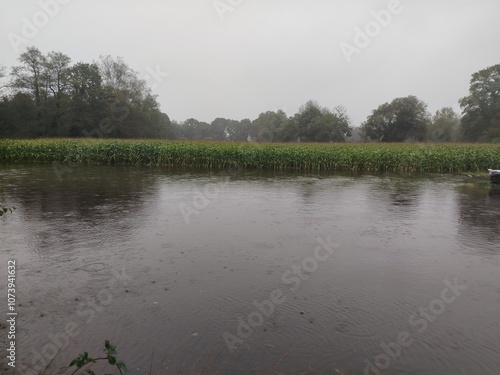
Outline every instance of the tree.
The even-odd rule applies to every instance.
[[[455,142],[459,140],[461,136],[460,131],[460,124],[461,126],[460,116],[450,107],[445,107],[435,112],[433,118],[431,123],[428,128],[428,139],[435,142]]]
[[[2,80],[7,76],[6,69],[4,66],[0,66],[0,93],[4,88],[9,87],[6,84],[2,83]]]
[[[240,121],[230,120],[230,121],[226,129],[228,140],[233,141],[243,142],[247,141],[250,133],[251,123],[250,119],[244,119]]]
[[[309,130],[310,124],[319,119],[322,115],[321,108],[317,102],[310,100],[300,107],[298,113],[293,116],[292,120],[297,130],[297,137],[302,141],[309,141],[312,135],[311,135]]]
[[[381,105],[376,109],[372,111],[372,113],[362,125],[362,132],[365,139],[387,142],[401,142],[410,140],[423,141],[426,136],[427,128],[430,122],[430,115],[427,110],[427,105],[415,96],[409,96],[395,99],[390,103],[385,103]]]
[[[160,113],[160,129],[161,131],[159,135],[160,137],[170,139],[177,139],[178,137],[178,124],[173,121],[171,121],[168,115],[164,113]]]
[[[180,124],[180,137],[183,138],[195,140],[200,140],[209,138],[210,134],[210,124],[205,122],[201,122],[193,118],[191,118],[186,120]]]
[[[209,132],[207,135],[207,137],[213,140],[226,140],[227,138],[227,130],[229,126],[231,126],[232,121],[233,122],[238,123],[238,121],[222,118],[216,118],[211,122]]]
[[[162,113],[156,97],[143,79],[138,78],[137,73],[127,66],[122,58],[101,57],[100,62],[91,64],[83,63],[71,64],[71,59],[62,53],[53,51],[44,56],[37,48],[31,47],[19,56],[19,60],[21,64],[12,68],[10,86],[13,94],[0,100],[0,134],[23,137],[56,136],[118,137],[122,138],[139,137],[176,137],[176,124],[173,125],[167,115]],[[5,70],[0,67],[0,81],[5,75]]]
[[[273,121],[270,126],[273,131],[274,141],[279,142],[296,142],[298,139],[298,133],[297,128],[294,123],[286,113],[282,110],[278,110],[275,114]]]
[[[60,129],[64,122],[63,117],[67,112],[67,104],[68,97],[66,92],[68,88],[68,83],[69,67],[71,60],[68,56],[61,53],[52,51],[45,58],[43,64],[43,81],[45,85],[44,90],[46,94],[45,111],[47,118],[47,135],[51,136],[60,135],[66,135]]]
[[[39,128],[38,115],[38,110],[33,99],[29,94],[19,92],[9,98],[5,97],[0,102],[0,137],[27,138],[38,137],[43,134],[44,129]]]
[[[97,63],[102,80],[102,85],[107,92],[110,99],[107,112],[106,120],[112,130],[108,133],[110,137],[128,138],[143,137],[154,138],[159,137],[164,129],[162,125],[165,121],[161,114],[156,96],[152,94],[151,90],[147,85],[145,80],[138,77],[137,72],[130,68],[120,57],[116,58],[109,56],[101,56],[99,62]]]
[[[121,57],[114,58],[108,55],[106,56],[100,56],[98,64],[104,85],[112,88],[117,91],[124,92],[137,92],[138,87],[142,86],[146,83],[138,82],[137,73],[128,66]]]
[[[352,129],[350,125],[350,120],[344,107],[340,106],[335,107],[332,111],[327,108],[323,108],[313,101],[309,101],[300,108],[298,113],[293,117],[292,121],[297,130],[297,135],[301,142],[344,142],[345,138],[351,135]]]
[[[44,64],[44,71],[46,87],[47,92],[57,99],[60,100],[62,96],[68,88],[69,66],[71,61],[70,57],[59,52],[51,51],[45,59]]]
[[[500,138],[500,63],[472,74],[468,96],[460,99],[459,103],[462,109],[462,130],[465,139],[469,141],[481,141],[490,140],[493,138]]]
[[[121,57],[113,58],[110,56],[100,56],[100,60],[97,64],[102,78],[102,82],[103,86],[111,88],[114,92],[118,94],[121,100],[125,101],[128,104],[133,104],[145,99],[148,95],[152,95],[151,90],[144,79],[140,79],[137,72],[132,69],[125,63]]]
[[[111,91],[105,89],[102,85],[102,79],[97,64],[80,63],[74,65],[67,70],[67,93],[69,97],[67,102],[68,120],[63,132],[68,136],[74,137],[89,136],[97,136],[104,137],[111,131],[111,127],[108,127],[108,109],[112,102],[113,96]]]
[[[258,118],[252,121],[250,128],[250,135],[252,140],[260,142],[272,142],[281,141],[279,139],[284,128],[288,123],[288,118],[285,112],[281,110],[275,111],[269,111],[261,113]]]
[[[66,112],[66,106],[61,103],[66,99],[65,94],[67,87],[67,74],[71,60],[69,57],[59,52],[51,52],[45,57],[36,47],[31,47],[19,56],[19,61],[23,64],[12,68],[12,81],[11,86],[19,92],[28,94],[32,96],[38,111],[38,121],[44,135],[54,136],[59,135],[59,129],[62,123],[62,117]]]
[[[21,54],[18,60],[23,64],[12,68],[12,86],[23,92],[26,92],[32,95],[37,106],[40,106],[41,100],[41,96],[44,95],[43,91],[46,85],[43,79],[44,70],[46,59],[36,47],[29,47],[25,52]]]

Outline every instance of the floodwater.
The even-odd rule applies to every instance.
[[[16,259],[16,367],[19,373],[33,374],[48,366],[47,374],[62,371],[79,352],[101,357],[105,339],[117,346],[118,358],[126,362],[130,374],[419,374],[500,374],[500,197],[496,191],[467,184],[461,175],[280,174],[235,171],[203,172],[113,166],[65,167],[42,165],[0,165],[0,201],[18,208],[0,219],[0,278],[7,280],[7,260]],[[1,324],[0,364],[6,368],[7,326]],[[6,318],[7,298],[6,283],[0,283],[3,322]]]

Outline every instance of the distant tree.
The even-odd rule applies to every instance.
[[[46,85],[46,89],[49,95],[52,95],[54,98],[59,99],[65,94],[69,86],[69,68],[71,61],[70,57],[59,52],[51,51],[44,60],[44,80]]]
[[[107,115],[107,109],[110,104],[111,98],[111,93],[102,87],[102,79],[97,64],[77,63],[68,70],[68,79],[70,99],[68,105],[69,109],[69,123],[66,131],[69,136],[78,137],[96,133],[104,136],[107,131],[107,124],[100,124]]]
[[[486,141],[500,137],[500,63],[472,74],[468,96],[460,99],[460,105],[462,109],[462,128],[464,139],[470,141]]]
[[[278,110],[275,114],[270,124],[269,128],[272,132],[273,137],[273,141],[280,142],[297,142],[299,139],[298,134],[298,130],[297,125],[293,117],[289,117],[283,110]]]
[[[138,77],[138,73],[129,67],[120,57],[116,58],[109,56],[101,56],[97,64],[102,80],[102,85],[108,94],[109,102],[106,119],[111,129],[109,137],[128,138],[160,137],[164,129],[161,125],[162,119],[158,101],[155,95],[153,95],[145,80]]]
[[[193,140],[197,140],[210,139],[210,124],[205,122],[201,122],[193,118],[189,118],[180,124],[179,128],[180,138],[190,139]]]
[[[101,56],[100,61],[93,64],[79,63],[72,65],[69,56],[53,51],[44,56],[36,47],[30,47],[19,56],[20,65],[12,68],[10,79],[11,95],[2,99],[0,103],[0,134],[8,134],[21,137],[54,136],[139,138],[176,137],[177,129],[172,124],[168,116],[162,113],[156,97],[143,79],[120,58]],[[0,89],[4,86],[1,80],[5,75],[4,69],[0,69]],[[15,111],[26,111],[19,114]],[[32,119],[35,112],[37,117]]]
[[[8,87],[8,85],[7,84],[3,82],[3,80],[7,75],[6,69],[4,66],[0,66],[0,94],[4,88]]]
[[[45,105],[45,111],[47,131],[47,136],[66,135],[63,129],[65,118],[68,119],[68,108],[67,104],[69,99],[67,92],[69,85],[68,79],[69,75],[69,67],[71,60],[68,56],[61,53],[52,51],[45,57],[43,67],[43,81],[45,86],[43,91],[46,93],[44,107]]]
[[[38,110],[33,99],[29,94],[18,92],[10,98],[4,97],[0,102],[0,137],[25,138],[29,138],[38,137],[44,134],[44,129],[40,128],[38,120]]]
[[[11,72],[12,80],[11,86],[20,91],[30,94],[34,98],[36,106],[40,106],[42,95],[45,96],[46,88],[47,85],[44,81],[44,68],[46,63],[46,59],[36,47],[29,47],[25,52],[21,54],[18,60],[20,61],[22,65],[13,67]]]
[[[171,121],[168,115],[164,113],[160,113],[160,128],[161,130],[160,137],[170,139],[177,139],[178,137],[178,130],[177,126],[179,125],[173,121]]]
[[[144,90],[146,83],[144,80],[140,80],[137,75],[138,73],[129,67],[124,61],[122,57],[114,58],[108,55],[104,56],[101,55],[97,63],[102,79],[103,85],[111,88],[118,92],[125,93],[128,99],[135,94],[141,96],[141,93],[148,90]]]
[[[61,128],[64,122],[63,116],[67,115],[67,106],[68,72],[71,59],[67,56],[59,52],[51,52],[45,57],[36,47],[30,47],[25,52],[20,55],[19,60],[22,64],[12,68],[11,79],[11,87],[18,93],[24,93],[30,95],[33,99],[38,112],[37,119],[43,135],[47,136],[64,135],[60,133]]]
[[[344,107],[340,106],[335,107],[332,111],[327,108],[320,107],[315,101],[309,101],[300,108],[298,113],[291,119],[297,130],[297,135],[301,142],[344,142],[345,138],[351,135],[352,129],[350,125],[350,120]]]
[[[254,141],[261,142],[271,142],[282,141],[284,128],[288,125],[288,118],[285,112],[281,110],[275,111],[269,111],[261,113],[251,124],[250,129],[250,136]]]
[[[210,133],[206,136],[213,140],[227,140],[227,130],[229,126],[230,126],[232,122],[238,123],[238,121],[222,118],[216,118],[211,122],[209,132]]]
[[[243,142],[247,141],[250,134],[251,125],[251,121],[248,119],[244,119],[240,121],[231,120],[226,129],[227,134],[228,136],[228,140],[233,141]]]
[[[436,112],[432,119],[432,121],[429,125],[428,130],[428,140],[435,142],[455,142],[460,140],[460,124],[461,126],[460,116],[450,107],[444,107]]]
[[[390,103],[385,103],[376,108],[362,125],[361,130],[365,139],[377,141],[390,142],[401,142],[410,140],[423,141],[426,137],[427,128],[431,120],[430,115],[427,110],[427,105],[415,96],[410,96],[395,99]]]
[[[293,116],[292,120],[297,130],[297,137],[302,141],[310,141],[311,135],[309,130],[310,124],[318,120],[322,115],[322,110],[320,106],[317,102],[310,100],[300,107],[298,112]]]

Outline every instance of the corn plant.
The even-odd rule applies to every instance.
[[[312,171],[330,171],[341,170],[354,171],[450,172],[478,171],[490,168],[500,168],[500,146],[493,144],[423,144],[397,143],[393,144],[371,143],[350,144],[344,143],[269,143],[265,144],[199,141],[84,139],[40,139],[36,140],[0,140],[0,161],[13,163],[18,162],[57,162],[71,164],[112,164],[221,169],[225,168]]]

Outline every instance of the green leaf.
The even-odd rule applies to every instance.
[[[106,340],[105,343],[105,348],[108,355],[108,356],[117,354],[116,353],[116,346],[112,345],[109,341],[110,340]]]

